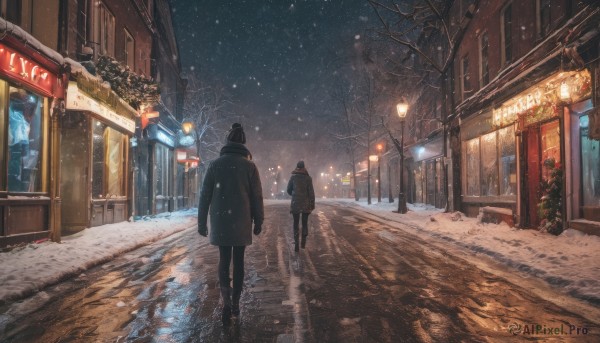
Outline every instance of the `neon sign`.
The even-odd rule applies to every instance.
[[[24,83],[37,90],[46,96],[54,96],[54,87],[57,81],[57,77],[27,57],[9,48],[2,44],[0,44],[0,73],[6,75],[11,79],[18,82]]]

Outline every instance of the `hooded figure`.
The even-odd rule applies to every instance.
[[[309,215],[315,207],[315,197],[312,179],[309,175],[305,167],[304,161],[299,161],[295,170],[293,171],[287,186],[287,193],[292,196],[290,211],[292,213],[294,221],[293,228],[294,232],[295,252],[299,251],[298,243],[299,229],[298,227],[299,223],[300,215],[302,215],[302,239],[301,244],[302,248],[305,248],[306,238],[308,234],[308,217]]]
[[[222,320],[224,325],[229,324],[231,315],[239,315],[239,301],[242,290],[244,274],[244,254],[246,246],[252,244],[252,232],[256,235],[260,234],[264,217],[262,190],[258,169],[250,159],[250,153],[244,144],[246,140],[242,125],[234,123],[227,136],[227,142],[220,151],[220,156],[210,164],[206,172],[201,192],[198,210],[198,230],[201,235],[206,237],[208,233],[207,220],[210,213],[210,243],[219,247],[220,256],[219,265],[219,280],[223,302]],[[229,269],[232,256],[233,252],[233,290],[230,286]],[[251,228],[254,221],[254,230]]]

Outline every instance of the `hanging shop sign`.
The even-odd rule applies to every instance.
[[[25,84],[45,96],[54,96],[55,87],[57,83],[57,76],[51,73],[30,58],[0,43],[0,72],[11,80]]]
[[[590,96],[591,92],[591,76],[589,71],[585,69],[581,71],[560,72],[546,79],[493,110],[493,122],[494,126],[499,127],[507,125],[516,121],[519,117],[523,117],[526,125],[545,119],[557,116],[561,105],[573,103]]]
[[[172,134],[166,132],[160,128],[158,124],[154,123],[150,123],[146,129],[148,139],[152,141],[157,141],[171,148],[175,148],[175,140]]]
[[[70,82],[67,89],[67,93],[66,106],[67,110],[74,110],[91,112],[105,120],[131,133],[135,133],[135,122],[116,113],[116,112],[105,105],[90,97],[90,96],[79,90],[76,82]]]

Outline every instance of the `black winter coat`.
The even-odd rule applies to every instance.
[[[287,186],[287,193],[292,196],[290,211],[292,213],[311,213],[315,208],[315,197],[312,179],[305,168],[296,168],[293,172]]]
[[[243,144],[229,142],[221,149],[220,157],[213,161],[208,168],[203,183],[198,210],[198,221],[199,227],[206,227],[208,214],[210,214],[210,226],[209,235],[211,244],[219,246],[244,246],[252,244],[252,222],[262,225],[264,214],[262,188],[258,170],[254,163],[249,160],[250,152]]]

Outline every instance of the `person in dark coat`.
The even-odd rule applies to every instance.
[[[299,161],[295,170],[293,171],[287,186],[287,193],[292,196],[290,211],[293,216],[293,228],[294,232],[295,252],[299,251],[298,243],[299,235],[299,224],[300,214],[302,217],[302,232],[301,247],[305,249],[306,239],[308,232],[308,216],[315,208],[315,197],[312,179],[309,175],[305,167],[304,161]]]
[[[203,182],[198,209],[198,232],[205,238],[208,234],[207,218],[210,213],[210,244],[218,246],[220,255],[219,264],[219,282],[223,303],[222,320],[225,325],[229,323],[232,315],[239,315],[239,302],[242,290],[244,274],[244,259],[245,247],[252,244],[252,232],[256,235],[261,234],[264,215],[262,188],[259,173],[257,167],[251,160],[251,154],[245,145],[246,141],[244,130],[240,124],[234,123],[227,137],[227,142],[220,151],[220,156],[209,165]],[[230,286],[229,270],[233,254],[233,289]]]

